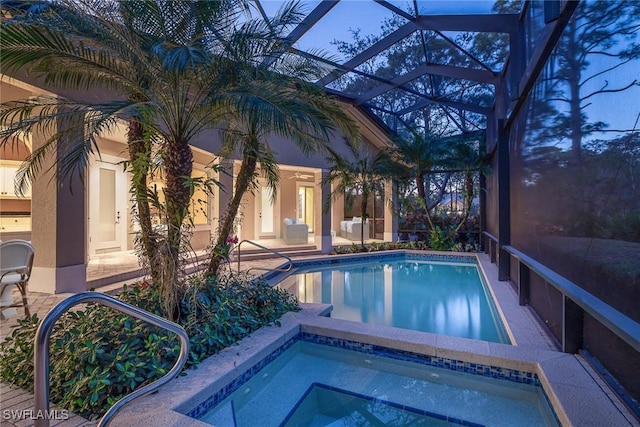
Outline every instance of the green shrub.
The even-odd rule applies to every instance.
[[[429,232],[429,243],[430,247],[436,250],[442,250],[446,251],[452,249],[455,243],[454,239],[451,235],[451,230],[447,228],[443,228],[436,226]]]
[[[338,246],[332,252],[332,254],[346,254],[368,252],[375,252],[389,250],[405,249],[410,250],[426,250],[430,249],[446,251],[467,252],[479,252],[479,243],[474,240],[473,236],[465,236],[465,242],[457,241],[453,238],[449,236],[447,231],[436,227],[436,230],[431,230],[429,242],[423,241],[422,240],[405,242],[373,242],[363,246],[355,243],[350,246]]]
[[[88,304],[82,309],[66,313],[57,322],[50,339],[50,399],[58,405],[90,419],[96,419],[118,400],[135,389],[165,375],[179,356],[179,342],[174,335],[104,306],[96,304]],[[288,311],[300,310],[295,298],[281,289],[273,288],[264,282],[229,275],[221,277],[216,284],[207,284],[195,279],[184,290],[179,321],[190,336],[190,351],[187,367],[193,367],[209,356],[234,343],[264,325],[278,324],[278,318]],[[0,345],[0,379],[33,392],[33,344],[38,322],[37,314],[19,321],[16,329]],[[119,299],[156,314],[160,314],[160,296],[156,288],[143,283],[121,293]]]

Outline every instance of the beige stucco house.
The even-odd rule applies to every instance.
[[[126,126],[116,132],[103,135],[99,141],[101,156],[92,159],[82,178],[57,182],[50,171],[42,171],[25,197],[18,197],[13,190],[15,171],[31,151],[45,140],[45,135],[18,136],[17,149],[6,148],[0,152],[2,191],[0,195],[0,239],[5,240],[16,238],[30,240],[37,251],[29,290],[52,293],[85,291],[87,287],[87,264],[94,258],[133,250],[136,225],[131,213],[129,178],[120,163],[127,158],[125,139]],[[269,142],[278,154],[281,176],[281,184],[274,204],[266,187],[260,185],[256,192],[245,197],[238,221],[238,237],[255,241],[269,247],[282,247],[291,244],[314,248],[328,254],[334,245],[345,243],[340,236],[340,222],[345,220],[345,208],[343,200],[334,201],[329,212],[323,212],[322,201],[329,197],[330,189],[320,184],[327,171],[327,163],[324,154],[306,158],[290,141],[275,138]],[[194,194],[195,207],[193,213],[194,229],[191,245],[197,250],[205,250],[215,232],[219,218],[232,194],[234,176],[239,168],[239,161],[230,161],[224,165],[231,173],[218,175],[208,168],[220,146],[220,136],[215,130],[200,135],[192,144],[194,156],[194,176],[208,176],[218,179],[224,185],[224,191],[217,189],[211,198],[202,192]],[[345,109],[359,125],[364,150],[375,150],[388,144],[389,138],[385,129],[362,109],[353,107],[347,99],[341,101]],[[1,75],[0,102],[25,99],[45,92],[32,83]],[[371,239],[390,241],[395,237],[393,215],[386,207],[384,217],[378,219],[376,228],[372,222],[370,234]],[[308,239],[285,240],[285,219],[307,224]],[[341,153],[348,154],[341,135],[335,134],[332,143]],[[97,95],[81,93],[61,93],[59,96],[84,98]]]

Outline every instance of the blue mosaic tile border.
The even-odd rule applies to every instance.
[[[239,388],[299,340],[324,345],[400,360],[466,373],[494,378],[513,382],[538,386],[542,392],[549,406],[553,410],[551,403],[539,380],[538,374],[493,366],[489,366],[451,359],[425,355],[364,343],[302,332],[289,340],[235,379],[185,415],[197,420]],[[554,410],[554,417],[558,418]]]
[[[293,269],[313,267],[324,267],[337,264],[354,263],[390,261],[405,260],[409,261],[413,260],[426,261],[445,262],[462,263],[474,265],[478,265],[477,258],[472,255],[438,254],[416,253],[409,253],[402,250],[397,252],[379,252],[368,255],[352,256],[348,257],[338,256],[324,256],[318,259],[300,260],[293,262]],[[260,277],[268,281],[283,273],[277,272],[269,272]]]
[[[433,356],[428,356],[406,351],[353,341],[317,335],[304,332],[300,332],[297,336],[299,340],[351,350],[364,353],[387,357],[393,359],[417,363],[475,375],[479,375],[519,383],[537,386],[541,392],[556,421],[557,425],[561,424],[553,406],[537,374],[528,372],[455,360]]]
[[[388,358],[416,363],[466,373],[537,386],[541,386],[541,383],[536,373],[520,371],[494,366],[488,366],[475,363],[461,361],[433,356],[427,356],[415,353],[369,344],[301,332],[299,335],[300,340],[308,342],[336,347],[368,354],[383,356]]]
[[[195,408],[188,412],[186,415],[192,418],[198,419],[251,379],[265,367],[288,349],[299,340],[299,335],[296,335],[264,358],[259,362],[247,370],[223,388],[219,390],[210,397]]]
[[[406,253],[406,260],[422,260],[429,261],[446,262],[465,263],[469,264],[478,265],[477,257],[473,255],[468,255],[442,254],[411,253]]]
[[[347,257],[329,256],[314,260],[304,260],[294,261],[294,268],[314,266],[323,266],[336,264],[369,262],[373,261],[400,260],[413,260],[462,263],[477,264],[477,260],[475,256],[470,256],[447,254],[407,253],[409,252],[379,252],[368,255],[364,255]]]

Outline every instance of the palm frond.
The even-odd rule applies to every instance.
[[[110,52],[98,51],[82,42],[69,38],[67,33],[54,31],[44,27],[29,25],[3,25],[0,40],[4,73],[12,74],[22,69],[44,75],[46,84],[58,87],[85,90],[98,86],[112,90],[122,91],[122,86],[135,86],[126,66],[115,60]]]
[[[268,187],[271,191],[271,195],[270,200],[272,204],[275,204],[277,197],[277,191],[280,185],[280,170],[279,165],[274,153],[267,144],[262,144],[260,148],[260,168],[262,175],[265,179]]]
[[[53,97],[41,96],[25,101],[12,101],[0,104],[0,123],[5,124],[0,131],[0,147],[9,143],[14,134],[27,134],[48,135],[42,145],[36,147],[20,168],[17,176],[18,187],[22,193],[29,183],[33,181],[47,162],[48,156],[56,155],[53,169],[55,178],[69,178],[75,175],[82,176],[90,157],[94,155],[99,156],[99,146],[96,137],[114,130],[119,124],[118,115],[126,115],[129,108],[135,108],[136,103],[121,101],[105,104],[81,104]]]

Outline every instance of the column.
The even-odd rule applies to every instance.
[[[346,219],[344,215],[345,211],[345,199],[344,195],[340,195],[336,198],[333,198],[331,202],[332,229],[335,233],[336,236],[341,236],[341,222]]]
[[[383,238],[385,242],[396,242],[398,239],[398,215],[396,211],[398,204],[397,192],[394,183],[390,180],[386,180],[384,186],[384,234]]]
[[[60,168],[57,163],[65,154],[64,142],[69,142],[73,135],[67,135],[68,141],[63,141],[42,166],[38,175],[32,184],[32,230],[31,237],[35,252],[32,274],[29,284],[30,291],[49,293],[80,292],[86,291],[86,264],[87,234],[86,183],[88,178],[83,170],[84,180],[76,174],[70,177],[56,176],[53,171]],[[47,138],[45,134],[34,132],[33,139],[34,150],[43,145]]]
[[[323,182],[330,173],[324,169],[315,173],[316,193],[320,195],[319,199],[315,204],[315,212],[316,224],[314,233],[314,237],[316,248],[324,254],[329,254],[333,249],[331,231],[332,220],[331,215],[332,210],[331,208],[325,212],[323,205],[325,201],[330,199],[331,195],[330,185]]]
[[[511,243],[510,234],[510,170],[509,147],[509,139],[508,130],[505,129],[504,120],[499,120],[498,130],[499,135],[497,151],[498,161],[498,218],[499,222],[498,231],[498,252],[497,256],[498,264],[498,280],[505,281],[510,279],[510,255],[502,248]]]

